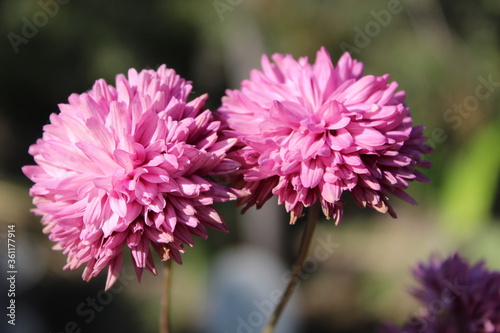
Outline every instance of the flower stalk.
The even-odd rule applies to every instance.
[[[170,333],[170,298],[172,267],[172,262],[170,259],[164,262],[163,275],[161,294],[160,314],[159,319],[160,333]]]
[[[306,228],[302,237],[299,253],[292,270],[292,275],[284,293],[263,331],[263,333],[272,333],[274,330],[283,311],[298,285],[300,281],[299,275],[301,272],[308,255],[309,250],[312,240],[317,222],[320,206],[318,200],[309,208],[308,217]]]

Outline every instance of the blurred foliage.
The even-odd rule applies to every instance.
[[[445,176],[442,194],[443,202],[441,207],[443,223],[452,233],[463,239],[488,222],[491,215],[491,210],[495,202],[495,195],[497,190],[500,165],[500,154],[491,154],[496,148],[500,139],[499,123],[496,121],[484,126],[483,130],[475,135],[466,146],[461,154],[455,157]]]
[[[343,327],[345,332],[355,332],[357,316],[346,314],[341,308],[351,294],[349,309],[360,309],[368,327],[381,318],[401,318],[416,305],[400,296],[409,281],[408,269],[417,260],[424,260],[432,250],[445,253],[461,249],[474,258],[487,258],[497,266],[498,237],[500,156],[497,145],[499,141],[500,71],[500,3],[496,0],[419,0],[375,0],[347,1],[307,0],[223,0],[67,1],[56,8],[29,38],[25,36],[27,22],[42,23],[44,8],[57,0],[2,0],[0,6],[0,80],[0,184],[1,188],[0,219],[3,228],[8,223],[20,225],[48,249],[50,244],[41,233],[39,219],[27,214],[27,193],[30,183],[20,172],[20,166],[33,163],[26,150],[41,134],[50,114],[74,92],[80,93],[89,89],[96,79],[104,78],[112,84],[117,73],[125,73],[130,68],[155,68],[164,62],[193,83],[195,94],[209,92],[208,108],[215,109],[226,88],[236,88],[252,67],[259,66],[260,54],[278,52],[313,58],[322,44],[330,51],[334,60],[343,53],[347,43],[354,57],[364,62],[366,73],[379,75],[389,73],[407,93],[407,101],[416,123],[427,125],[426,133],[435,151],[429,158],[435,165],[426,172],[433,184],[411,184],[410,191],[421,205],[417,208],[396,204],[400,218],[397,222],[347,205],[346,219],[338,228],[328,225],[321,231],[340,235],[342,247],[332,261],[325,264],[326,275],[322,273],[304,289],[313,293],[307,304],[318,311],[303,315],[316,332],[331,331],[333,327]],[[207,242],[200,242],[186,254],[186,264],[178,269],[179,289],[192,291],[175,313],[178,332],[192,332],[195,328],[189,316],[193,302],[200,302],[211,255],[231,242],[239,242],[236,210],[225,205],[223,209],[233,232],[229,235],[213,233]],[[66,289],[44,296],[49,304],[69,301],[64,296],[80,285],[79,272],[60,272],[64,259],[62,254],[51,251],[47,274],[33,290],[51,290],[53,281],[69,276],[77,281]],[[144,302],[141,319],[128,316],[132,321],[147,323],[143,332],[156,330],[152,312],[156,311],[157,279],[148,275],[141,287],[127,290],[134,302]],[[465,103],[476,96],[480,78],[492,81],[489,96],[466,108]],[[95,289],[81,293],[67,306],[74,307]],[[50,317],[50,329],[61,329],[61,321]],[[26,41],[13,48],[12,33]],[[346,287],[341,292],[333,282]],[[93,331],[100,331],[104,326],[93,326]]]

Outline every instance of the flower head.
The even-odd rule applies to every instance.
[[[207,238],[206,226],[224,231],[228,230],[219,215],[212,207],[213,203],[236,199],[239,191],[217,184],[210,176],[222,175],[237,169],[240,164],[226,157],[226,152],[237,140],[219,138],[220,122],[213,119],[211,111],[203,110],[206,94],[187,102],[192,86],[172,70],[163,65],[158,70],[128,71],[128,78],[118,74],[115,88],[101,79],[97,81],[88,93],[70,95],[68,104],[59,104],[60,113],[50,115],[50,124],[45,126],[43,136],[29,150],[37,165],[23,167],[23,172],[35,183],[30,191],[36,206],[35,213],[42,216],[44,231],[68,257],[65,269],[75,269],[86,262],[83,278],[88,281],[108,265],[107,289],[115,282],[121,270],[124,247],[130,248],[139,281],[144,268],[157,274],[150,247],[158,253],[162,260],[172,259],[181,264],[180,254],[185,252],[184,245],[193,246],[192,235]]]
[[[428,167],[429,163],[421,159],[422,154],[430,152],[431,148],[423,144],[427,140],[422,135],[423,127],[413,127],[408,108],[404,105],[405,93],[397,90],[397,82],[388,83],[389,75],[377,76],[363,76],[363,65],[345,53],[334,68],[327,50],[323,48],[318,51],[316,61],[312,66],[306,58],[294,59],[289,55],[273,54],[273,64],[265,54],[262,59],[262,70],[252,70],[250,79],[243,81],[241,90],[228,90],[217,115],[227,126],[229,136],[238,138],[239,144],[232,154],[243,166],[234,184],[250,191],[251,195],[241,200],[241,204],[262,206],[274,193],[290,213],[292,223],[301,215],[304,208],[319,200],[326,218],[333,217],[338,224],[342,214],[342,192],[349,191],[359,205],[371,207],[381,212],[388,212],[395,217],[394,212],[388,202],[389,193],[413,203],[413,199],[404,192],[411,180],[428,181],[415,167]]]
[[[500,273],[488,271],[484,266],[484,261],[471,266],[457,254],[443,260],[433,257],[428,264],[421,263],[414,270],[414,275],[420,283],[420,287],[413,289],[412,294],[425,306],[404,325],[403,329],[388,325],[382,328],[381,333],[417,332],[432,333],[459,333],[463,332],[478,333],[495,333],[500,332]]]

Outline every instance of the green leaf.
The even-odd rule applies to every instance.
[[[499,151],[500,133],[498,123],[492,122],[477,133],[463,152],[458,154],[456,158],[449,167],[444,179],[441,202],[442,211],[441,222],[446,229],[460,238],[475,232],[487,223],[490,219],[500,172],[500,155]]]

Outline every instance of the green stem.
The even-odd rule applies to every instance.
[[[160,329],[160,333],[170,333],[170,304],[169,297],[170,299],[171,282],[172,268],[171,259],[169,259],[164,262],[163,275],[163,280],[161,294],[160,314],[159,323]]]
[[[306,260],[316,225],[320,206],[318,201],[309,208],[307,225],[302,238],[298,256],[293,267],[292,275],[279,303],[274,311],[262,333],[271,333],[273,332],[282,313],[293,293],[297,287],[300,280],[299,274],[301,273],[304,264]]]

